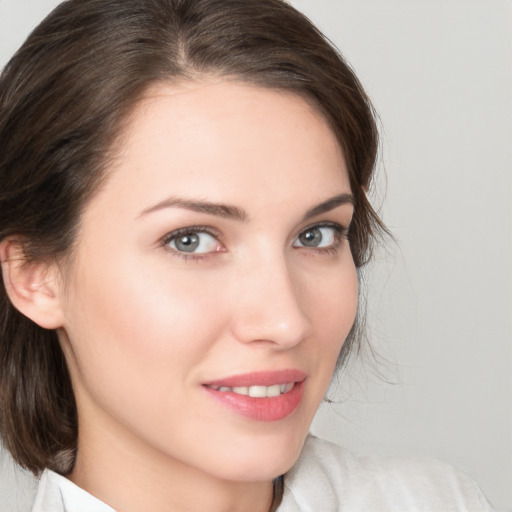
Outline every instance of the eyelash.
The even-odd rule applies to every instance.
[[[191,227],[181,228],[169,233],[161,239],[160,244],[174,256],[184,259],[186,261],[200,261],[213,254],[212,252],[200,253],[188,253],[171,248],[168,244],[184,235],[191,235],[205,233],[216,239],[222,245],[221,233],[208,226],[189,226]],[[292,246],[296,249],[308,249],[318,254],[337,254],[341,245],[344,240],[348,240],[349,229],[337,223],[327,222],[316,223],[301,230],[297,236],[296,240],[303,234],[313,229],[330,228],[334,229],[334,239],[333,244],[327,247]]]
[[[337,223],[329,222],[322,222],[320,223],[314,224],[307,227],[300,231],[296,238],[297,240],[300,235],[314,229],[329,228],[334,229],[334,239],[332,245],[325,247],[313,247],[310,249],[315,251],[315,253],[336,255],[338,252],[344,240],[348,240],[349,229],[344,226]],[[308,246],[295,247],[300,248],[308,249]]]

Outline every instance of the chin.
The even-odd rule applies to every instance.
[[[261,435],[245,436],[241,439],[232,441],[224,450],[219,460],[223,460],[221,469],[224,479],[242,481],[268,481],[274,479],[290,470],[299,457],[308,432],[295,435],[286,431],[280,435],[271,434],[262,436]]]

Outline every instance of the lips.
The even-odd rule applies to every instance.
[[[292,413],[299,405],[302,399],[306,374],[299,370],[282,370],[271,372],[256,372],[224,378],[203,384],[204,389],[210,396],[240,415],[259,421],[277,421],[283,419]]]
[[[207,382],[203,385],[211,387],[236,387],[265,386],[270,386],[284,384],[291,382],[301,382],[306,379],[306,375],[303,371],[292,369],[287,369],[276,371],[254,372],[224,378]]]

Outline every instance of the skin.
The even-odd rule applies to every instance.
[[[348,241],[329,224],[349,227],[354,208],[350,202],[304,220],[304,214],[336,195],[351,193],[343,154],[325,120],[303,99],[295,95],[227,81],[205,79],[199,82],[154,86],[137,105],[124,130],[108,179],[84,210],[77,243],[56,293],[62,320],[58,328],[77,397],[80,433],[77,460],[70,480],[120,511],[266,511],[270,507],[273,479],[289,470],[298,458],[313,417],[328,387],[342,345],[353,323],[357,307],[357,277]],[[292,414],[279,421],[263,422],[244,417],[209,396],[202,383],[248,372],[299,368],[307,375],[302,402]],[[169,198],[220,203],[243,210],[244,220],[195,211],[179,205],[164,205]],[[207,227],[211,234],[201,234],[200,253],[181,253],[167,234],[195,226]],[[327,224],[321,231],[326,247],[303,246],[299,237],[309,226]]]

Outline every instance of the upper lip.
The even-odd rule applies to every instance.
[[[285,369],[274,371],[258,371],[230,376],[202,383],[206,386],[219,387],[223,386],[228,387],[247,387],[260,385],[261,386],[271,386],[281,384],[286,384],[292,382],[303,382],[306,378],[306,373],[297,369]]]

